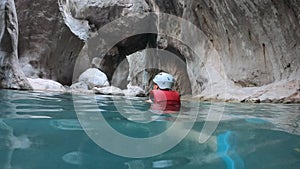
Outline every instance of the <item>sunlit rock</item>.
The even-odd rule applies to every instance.
[[[29,82],[30,85],[32,86],[33,90],[42,91],[51,91],[60,92],[64,92],[66,91],[63,85],[55,81],[47,79],[35,78],[37,79],[27,78]]]
[[[88,87],[86,83],[82,81],[75,83],[70,86],[71,89],[74,90],[88,90]]]
[[[143,97],[145,96],[145,92],[141,87],[137,86],[132,86],[129,84],[128,86],[127,84],[127,89],[123,90],[124,95],[127,96],[132,96],[136,97],[135,96],[139,97]]]
[[[102,87],[100,88],[94,87],[93,90],[95,93],[95,94],[110,95],[114,95],[123,96],[124,94],[121,89],[113,86],[108,86],[106,87]]]
[[[79,81],[86,83],[89,89],[91,89],[95,87],[102,87],[109,86],[109,83],[106,75],[98,69],[96,68],[89,68],[79,76]]]
[[[268,100],[273,100],[274,102],[285,103],[300,103],[300,80],[292,80],[290,81],[283,81],[271,84],[264,87],[263,86],[263,90],[261,90],[259,95],[258,98],[263,102],[267,101]]]

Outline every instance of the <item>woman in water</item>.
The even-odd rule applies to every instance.
[[[174,85],[174,80],[173,76],[167,73],[163,72],[161,72],[154,77],[153,81],[154,83],[153,90],[150,91],[150,98],[148,102],[152,103],[150,110],[158,110],[166,112],[172,111],[170,112],[175,112],[180,110],[181,104],[180,100],[180,96],[178,92],[173,90],[172,89]]]

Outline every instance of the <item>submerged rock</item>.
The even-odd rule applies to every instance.
[[[62,157],[63,161],[69,164],[78,165],[82,165],[84,161],[84,160],[88,159],[88,155],[87,154],[82,152],[74,151],[75,152],[70,152],[63,155]]]
[[[66,90],[63,85],[55,81],[47,79],[35,78],[37,79],[27,78],[29,82],[30,85],[32,86],[33,90],[42,91],[49,91],[62,92],[66,92]]]

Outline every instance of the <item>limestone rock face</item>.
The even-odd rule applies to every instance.
[[[284,0],[246,1],[234,0],[230,1],[170,0],[166,1],[156,0],[55,0],[38,1],[34,0],[22,0],[16,1],[16,15],[13,0],[1,0],[0,17],[0,43],[1,88],[30,88],[24,74],[28,77],[52,79],[66,86],[78,81],[79,75],[88,68],[97,68],[106,74],[108,81],[114,86],[124,89],[128,83],[144,88],[150,87],[153,76],[160,71],[166,71],[174,75],[177,82],[176,87],[182,94],[189,94],[204,99],[251,101],[284,100],[288,102],[300,101],[298,82],[300,78],[300,1],[296,0]],[[186,19],[177,21],[162,19],[159,14],[152,20],[146,20],[150,12],[157,12],[166,13]],[[142,20],[133,25],[126,22],[119,22],[112,28],[108,24],[123,16],[132,16],[138,14],[133,20]],[[146,27],[160,34],[134,34],[135,30]],[[161,59],[157,56],[166,56],[168,52],[175,56],[181,62],[165,57]],[[108,45],[109,41],[119,35],[121,39],[112,46]],[[106,39],[92,39],[101,33],[106,35]],[[136,59],[126,59],[135,52]],[[81,52],[80,61],[75,62]],[[145,58],[138,61],[140,55]],[[95,42],[92,46],[90,41]],[[272,91],[269,87],[276,89]]]
[[[299,2],[292,0],[275,2],[270,0],[264,1],[241,1],[235,0],[228,2],[221,3],[214,0],[208,3],[204,1],[187,1],[186,8],[183,17],[187,19],[193,23],[205,34],[220,57],[221,63],[224,68],[223,71],[229,79],[241,87],[261,86],[285,79],[299,79],[299,68],[300,58],[298,57],[300,52],[299,45],[300,40],[299,17]],[[205,60],[208,56],[204,54],[200,60]],[[202,48],[207,51],[212,50],[208,48]],[[186,27],[187,31],[190,28]]]
[[[31,87],[28,82],[26,78],[19,65],[18,56],[18,22],[16,12],[15,5],[13,0],[2,0],[0,3],[0,88],[26,89],[30,89]]]
[[[36,77],[55,80],[65,85],[70,85],[72,82],[72,77],[74,65],[77,57],[83,45],[83,39],[72,32],[64,21],[64,17],[61,13],[57,0],[47,0],[43,1],[29,0],[16,1],[16,6],[18,17],[20,30],[19,43],[19,52],[20,64],[27,77]]]
[[[194,24],[181,24],[167,23],[166,28],[170,28],[186,41],[192,42],[187,51],[183,45],[167,37],[162,36],[158,38],[158,45],[165,49],[172,48],[176,49],[186,62],[193,95],[196,96],[219,100],[240,100],[241,98],[254,97],[258,91],[274,85],[279,90],[284,92],[276,93],[276,90],[267,90],[268,96],[276,96],[276,98],[288,97],[289,94],[296,92],[295,96],[299,97],[299,92],[297,88],[284,89],[284,86],[290,86],[290,80],[300,80],[300,46],[300,14],[300,2],[295,0],[279,1],[241,1],[237,0],[220,2],[215,0],[209,1],[199,1],[195,0],[187,1],[171,1],[174,6],[182,6],[182,13],[177,10],[166,10],[165,4],[149,0],[153,11],[162,11],[182,17]],[[196,26],[199,33],[195,33],[194,26]],[[196,51],[191,51],[191,49],[196,49]]]

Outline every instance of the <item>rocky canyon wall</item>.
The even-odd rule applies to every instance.
[[[58,1],[54,0],[47,0],[43,1],[35,0],[17,0],[16,3],[17,14],[19,19],[19,58],[22,69],[27,77],[52,79],[66,85],[71,84],[74,65],[78,55],[84,44],[84,37],[78,36],[72,32],[65,20],[66,16],[60,10]]]
[[[16,14],[13,18],[18,18],[18,22],[1,17],[1,48],[1,58],[15,58],[11,61],[5,62],[1,61],[1,83],[3,88],[26,88],[26,80],[24,73],[27,77],[51,79],[66,85],[71,85],[81,72],[90,67],[97,67],[107,75],[112,85],[125,88],[128,82],[142,86],[145,81],[145,73],[129,72],[133,70],[142,70],[146,63],[152,65],[158,64],[162,67],[158,70],[146,70],[147,84],[156,72],[164,68],[169,72],[175,75],[177,82],[177,87],[182,94],[191,94],[202,99],[233,100],[243,101],[254,99],[262,100],[273,99],[285,99],[292,101],[299,100],[300,78],[300,1],[294,0],[266,0],[262,1],[226,0],[222,1],[212,0],[169,0],[165,1],[157,0],[110,0],[104,1],[98,0],[47,0],[43,1],[33,0],[15,0]],[[88,41],[93,37],[97,36],[97,31],[107,24],[121,17],[126,17],[138,14],[139,18],[147,18],[150,12],[165,13],[184,19],[177,21],[165,20],[158,14],[153,22],[140,22],[149,27],[156,30],[151,34],[141,34],[132,36],[130,29],[138,29],[138,25],[133,26],[120,22],[117,27],[107,29],[107,35],[113,36],[125,31],[124,39],[119,42],[101,57],[88,54],[89,49]],[[138,51],[150,48],[167,51],[177,56],[186,65],[183,67],[173,63],[165,65],[154,59],[159,52],[148,51],[142,52],[144,59],[139,58],[126,60],[128,56]],[[19,33],[10,34],[4,23],[14,23],[16,31],[19,27]],[[13,43],[14,50],[7,51],[7,37],[17,37]],[[15,71],[20,80],[9,80],[12,76],[7,75],[7,70]],[[2,16],[8,10],[2,5],[0,10]],[[118,75],[114,75],[121,64],[125,64]],[[169,31],[164,35],[160,33],[161,28]],[[104,46],[101,41],[95,48],[100,48]],[[12,1],[2,0],[2,4]],[[129,68],[129,65],[142,68]],[[11,63],[14,68],[8,68]],[[19,84],[16,87],[10,84]]]
[[[239,85],[244,87],[253,86],[260,86],[285,79],[299,79],[300,47],[299,49],[300,38],[300,31],[299,27],[300,21],[300,10],[298,1],[290,0],[286,1],[284,0],[274,1],[270,0],[260,1],[250,1],[226,0],[222,2],[216,1],[187,1],[187,6],[183,16],[184,18],[188,19],[203,31],[220,55],[225,69],[226,74],[230,80]]]
[[[300,28],[299,1],[290,0],[286,1],[282,0],[276,1],[269,0],[263,1],[242,1],[234,0],[216,1],[213,0],[209,1],[187,1],[183,16],[197,26],[205,35],[211,43],[213,49],[217,52],[220,63],[222,67],[223,79],[227,81],[225,84],[227,88],[223,94],[217,84],[210,84],[213,89],[218,92],[209,92],[214,99],[219,97],[223,99],[236,98],[241,100],[249,98],[264,100],[272,95],[279,99],[285,97],[299,97],[299,87],[300,72],[299,68],[300,62]],[[205,61],[210,56],[205,54],[200,56],[200,60],[204,62],[204,67],[210,63]],[[211,47],[203,47],[202,51],[211,51]],[[190,63],[190,67],[196,67],[195,63]],[[201,97],[206,97],[202,90]],[[189,29],[188,25],[185,29]],[[217,63],[215,58],[214,63]],[[284,97],[282,93],[286,94]]]
[[[31,88],[24,74],[20,68],[18,60],[18,37],[19,33],[18,28],[18,21],[14,1],[12,0],[4,0],[0,2],[0,88],[21,89],[29,89]]]

